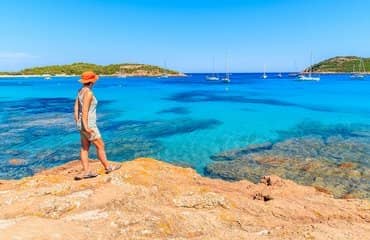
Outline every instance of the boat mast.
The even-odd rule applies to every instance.
[[[361,73],[361,60],[358,61],[360,61],[358,67],[358,73]]]
[[[310,65],[309,70],[309,76],[311,79],[312,73],[312,68],[313,56],[311,51]]]
[[[167,61],[165,58],[164,63],[164,72],[163,76],[167,78],[168,77],[167,70]]]
[[[300,72],[299,71],[297,67],[297,63],[295,59],[293,64],[294,66],[293,72],[294,71],[296,73]]]
[[[119,75],[120,77],[124,77],[125,75],[125,66],[121,65],[120,68]]]
[[[212,73],[212,77],[215,77],[215,58],[213,55],[213,60]]]
[[[367,72],[366,71],[363,59],[361,58],[362,67],[363,69],[363,73]]]
[[[228,51],[226,54],[226,62],[225,60],[226,64],[226,67],[225,65],[226,71],[225,76],[226,74],[226,79],[229,79],[229,75],[228,62]]]

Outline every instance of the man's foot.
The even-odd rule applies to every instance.
[[[85,179],[94,178],[98,176],[98,174],[90,172],[88,173],[87,173],[80,175],[74,177],[74,181],[75,179],[76,181]]]
[[[113,171],[117,170],[121,168],[121,165],[112,165],[114,166],[110,165],[105,171],[106,174],[108,174]]]

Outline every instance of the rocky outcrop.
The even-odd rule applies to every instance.
[[[326,137],[316,136],[309,136],[288,138],[273,144],[269,142],[260,144],[255,144],[249,145],[243,148],[222,152],[211,157],[214,161],[207,165],[205,169],[205,173],[212,177],[222,178],[228,180],[241,180],[245,179],[256,183],[263,175],[276,175],[285,179],[289,179],[301,184],[312,186],[322,191],[333,194],[336,198],[370,198],[370,169],[369,167],[370,139],[357,132],[355,137],[353,136],[344,138],[336,135],[331,135]]]
[[[53,169],[42,172],[34,176],[14,181],[0,181],[0,239],[122,239],[366,239],[370,234],[370,205],[368,200],[354,199],[337,199],[312,187],[300,186],[291,181],[274,176],[265,176],[257,185],[247,181],[231,182],[201,177],[192,169],[178,167],[151,159],[143,158],[124,163],[121,169],[108,175],[104,174],[98,162],[91,165],[101,174],[97,178],[80,181],[72,181],[80,168],[79,162],[75,161]]]

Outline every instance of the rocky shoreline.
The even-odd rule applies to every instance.
[[[370,152],[370,137],[369,126],[324,125],[313,122],[306,122],[284,132],[280,132],[280,137],[276,141],[257,144],[251,144],[244,147],[219,153],[211,157],[213,161],[206,167],[205,171],[208,176],[230,180],[241,180],[245,179],[257,183],[262,175],[277,175],[283,178],[292,180],[300,184],[312,186],[321,191],[329,193],[338,198],[365,198],[370,199],[370,170],[369,166]]]
[[[367,199],[335,199],[330,195],[312,187],[302,186],[275,176],[264,176],[257,185],[247,181],[230,182],[202,177],[192,169],[179,167],[151,159],[142,158],[129,162],[125,162],[121,169],[108,175],[104,174],[98,162],[91,164],[101,175],[96,178],[82,181],[73,181],[73,176],[79,172],[81,166],[77,160],[20,180],[0,181],[0,239],[132,239],[366,239],[370,233],[370,205]]]

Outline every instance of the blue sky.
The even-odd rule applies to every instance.
[[[265,63],[268,71],[294,71],[294,61],[299,69],[309,64],[311,50],[315,61],[338,55],[349,55],[370,56],[370,13],[370,1],[356,0],[200,0],[128,0],[124,1],[104,0],[0,0],[0,70],[17,70],[29,66],[70,63],[80,61],[102,64],[129,62],[136,62],[161,65],[166,61],[168,67],[186,72],[206,72],[212,70],[212,57],[216,58],[216,71],[225,71],[225,57],[228,53],[231,71],[244,72],[262,71]]]

